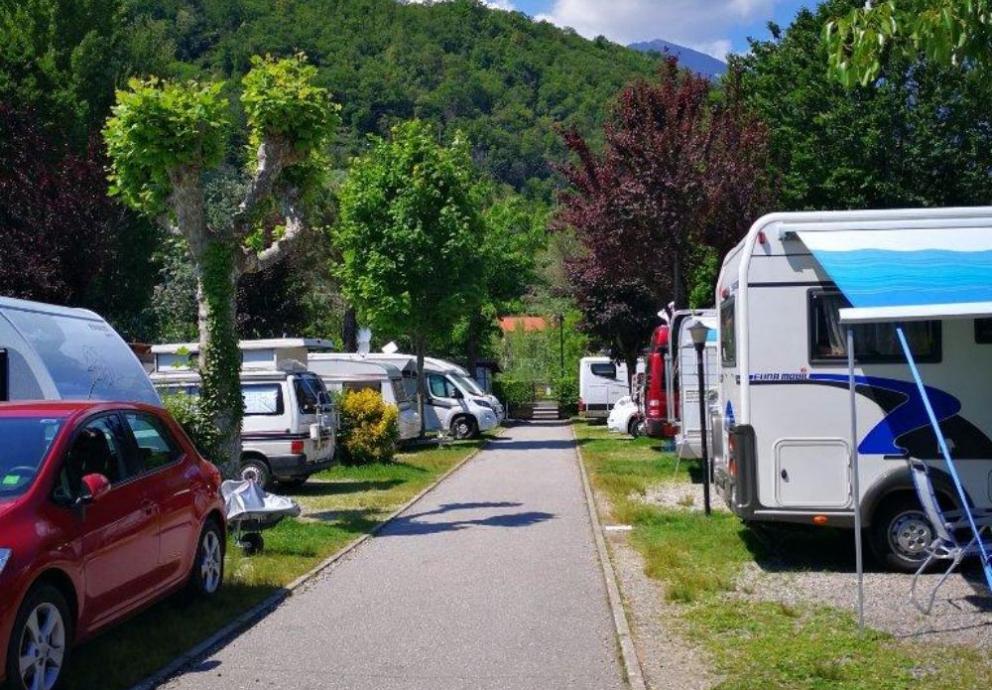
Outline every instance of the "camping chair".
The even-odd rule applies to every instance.
[[[954,534],[959,530],[969,527],[968,520],[957,516],[961,511],[946,513],[941,509],[932,484],[927,465],[920,460],[911,460],[911,473],[916,493],[926,516],[934,530],[935,538],[928,548],[929,555],[914,575],[911,587],[911,600],[915,607],[925,615],[929,615],[933,608],[938,591],[952,573],[966,557],[980,554],[982,550],[978,542],[979,536],[973,536],[969,542],[963,544]],[[918,579],[934,562],[939,560],[950,561],[950,564],[932,590],[925,606],[918,601],[916,594]],[[992,512],[971,509],[971,513],[978,528],[986,551],[992,548],[992,541],[985,540],[985,536],[992,524]]]

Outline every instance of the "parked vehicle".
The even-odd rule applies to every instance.
[[[424,361],[424,366],[426,374],[445,374],[455,381],[465,394],[488,402],[491,409],[496,413],[497,423],[502,423],[505,419],[505,408],[495,395],[486,392],[478,382],[463,368],[453,363],[438,358],[426,357]]]
[[[17,400],[118,400],[140,402],[157,405],[161,402],[138,358],[108,323],[94,312],[0,297],[0,401]]]
[[[643,420],[639,406],[631,396],[625,396],[616,402],[607,419],[608,430],[618,433],[625,433],[636,438],[642,434]]]
[[[200,456],[186,435],[168,414],[159,407],[130,403],[58,402],[0,403],[0,432],[4,452],[0,454],[0,680],[17,689],[52,688],[62,678],[72,646],[182,587],[209,598],[220,590],[224,574],[225,519],[218,470]]]
[[[864,272],[872,267],[873,255],[849,251],[860,233],[891,233],[886,241],[899,247],[909,262],[914,246],[939,233],[977,233],[983,246],[992,247],[992,208],[773,214],[757,221],[742,242],[725,257],[717,286],[721,367],[719,405],[713,420],[715,483],[729,507],[747,522],[782,521],[852,527],[856,506],[877,555],[893,569],[915,570],[935,536],[914,492],[910,469],[912,459],[927,463],[939,499],[953,505],[958,501],[942,462],[919,395],[891,323],[857,325],[854,330],[860,506],[853,505],[851,427],[846,339],[839,312],[849,305],[820,259],[803,238],[831,236],[831,242],[846,258],[845,270]],[[906,333],[944,431],[950,437],[969,499],[977,509],[992,508],[988,487],[992,481],[992,408],[986,379],[975,374],[992,366],[992,320],[966,318],[944,321],[912,321],[905,324]],[[892,295],[900,286],[889,279],[879,283],[878,295]]]
[[[245,407],[242,428],[241,478],[254,480],[264,488],[271,488],[275,482],[288,486],[300,486],[313,474],[331,466],[334,462],[337,422],[328,392],[321,378],[295,361],[281,362],[279,370],[244,368],[241,374],[241,384]],[[156,371],[150,376],[157,387],[164,395],[182,393],[195,396],[200,395],[200,376],[188,359],[172,359],[175,351],[189,346],[157,345],[153,349],[157,357]],[[162,369],[164,362],[170,363],[168,368]]]
[[[489,399],[474,393],[464,378],[452,373],[442,373],[428,369],[425,362],[426,387],[428,395],[424,405],[424,413],[427,430],[450,434],[457,439],[465,439],[477,437],[479,433],[491,430],[500,424],[497,413]]]
[[[626,363],[618,363],[606,356],[582,357],[579,367],[579,412],[582,417],[589,419],[606,419],[615,404],[622,398],[630,394]]]
[[[359,355],[332,353],[315,353],[309,355],[308,364],[309,369],[319,375],[330,392],[353,391],[369,389],[379,392],[385,402],[397,408],[400,441],[408,441],[419,437],[421,433],[421,421],[415,397],[411,398],[404,383],[403,375],[399,368],[387,362],[369,360]]]
[[[674,434],[676,452],[681,459],[698,459],[702,456],[699,410],[699,389],[696,351],[688,328],[698,319],[710,328],[703,356],[707,408],[715,403],[718,395],[719,377],[717,327],[716,310],[677,311],[672,317],[672,332],[676,333],[677,348],[670,348],[666,358],[666,379],[669,383],[667,401],[668,419]]]
[[[646,375],[643,408],[645,433],[652,438],[669,438],[675,434],[671,417],[674,413],[668,405],[670,380],[666,373],[666,359],[668,351],[670,328],[668,324],[661,324],[652,335],[649,351],[646,357]]]

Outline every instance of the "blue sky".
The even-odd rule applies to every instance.
[[[488,0],[489,4],[507,9],[516,9],[563,26],[570,26],[583,35],[590,37],[601,35],[620,43],[660,38],[691,47],[722,58],[728,51],[741,52],[747,50],[747,36],[767,37],[766,23],[771,19],[786,27],[800,8],[815,6],[818,0]]]

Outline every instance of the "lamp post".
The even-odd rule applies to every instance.
[[[564,379],[564,372],[565,368],[564,363],[564,314],[557,314],[556,318],[559,328],[560,362],[560,373],[559,378],[560,380]]]
[[[711,514],[710,486],[710,463],[709,463],[706,425],[706,392],[703,354],[710,329],[701,320],[696,319],[688,328],[697,356],[697,370],[700,424],[701,455],[704,484],[704,508],[706,516]]]

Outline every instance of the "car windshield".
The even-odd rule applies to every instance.
[[[33,482],[62,424],[62,420],[50,418],[32,417],[9,417],[0,419],[0,436],[3,440],[0,450],[0,501],[16,497],[24,493]]]
[[[468,390],[471,394],[483,396],[486,395],[477,383],[469,377],[458,374],[453,374],[452,377],[463,387]]]

